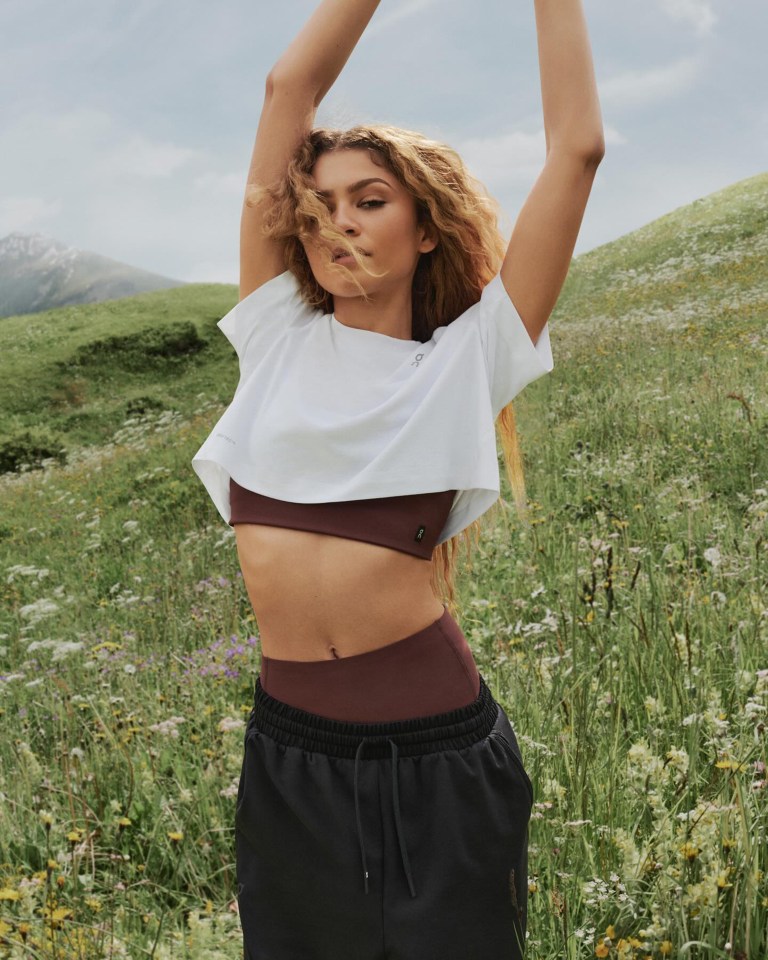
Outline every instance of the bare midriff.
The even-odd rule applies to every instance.
[[[239,523],[234,526],[240,563],[247,592],[258,624],[262,654],[273,659],[308,661],[354,656],[398,641],[428,627],[444,613],[443,603],[435,597],[430,584],[432,562],[388,547],[331,535],[262,524]]]

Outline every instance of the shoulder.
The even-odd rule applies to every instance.
[[[241,360],[252,343],[259,342],[263,348],[291,327],[311,320],[323,313],[306,303],[302,296],[299,282],[292,272],[284,271],[258,287],[240,301],[218,322],[218,326],[233,346]]]

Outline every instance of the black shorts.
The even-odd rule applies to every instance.
[[[239,906],[246,960],[519,960],[525,936],[527,895],[527,832],[534,795],[511,724],[481,676],[480,693],[474,703],[446,713],[387,723],[348,723],[312,714],[270,697],[257,678],[253,708],[246,729],[236,813],[236,862]]]

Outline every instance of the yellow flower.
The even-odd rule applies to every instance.
[[[534,893],[538,892],[538,883],[534,880],[529,881],[528,890],[530,894],[534,894]]]
[[[687,841],[680,849],[680,852],[690,861],[696,859],[701,850],[692,843]]]
[[[714,766],[719,769],[729,769],[738,772],[743,772],[747,767],[747,765],[731,759],[717,761]]]
[[[609,948],[603,943],[599,943],[595,948],[595,956],[599,958],[603,958],[607,957],[609,953]]]
[[[122,649],[122,645],[112,641],[104,641],[92,647],[92,652],[96,652],[104,649],[110,651],[118,650]]]
[[[20,896],[18,891],[8,887],[0,888],[0,900],[18,900]]]
[[[167,834],[170,840],[176,843],[180,842],[184,836],[182,831],[172,831]]]
[[[7,923],[0,918],[0,937],[4,938],[10,933],[11,933],[13,928]]]
[[[664,956],[671,954],[673,949],[673,945],[671,941],[665,940],[660,944],[659,948],[659,952]]]
[[[73,830],[66,834],[66,838],[72,843],[76,843],[81,841],[83,835],[81,830],[77,829],[73,829]]]
[[[723,889],[733,886],[733,884],[728,882],[728,876],[729,870],[727,869],[719,874],[717,880],[717,884],[718,888]]]
[[[615,932],[615,928],[613,925],[609,925],[606,929],[605,933],[606,937],[610,938],[611,940],[615,939],[616,934]]]

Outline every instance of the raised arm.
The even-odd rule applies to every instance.
[[[518,216],[501,270],[501,279],[534,344],[556,304],[569,269],[572,255],[596,171],[605,151],[601,115],[586,23],[581,0],[535,0],[535,8],[546,147],[545,165]]]
[[[246,192],[251,185],[266,187],[273,186],[284,172],[289,159],[305,135],[311,130],[317,108],[343,68],[381,0],[323,0],[268,74],[264,99],[247,179]],[[262,230],[266,199],[254,206],[242,205],[240,235],[240,300],[285,270],[283,244],[264,238]]]

